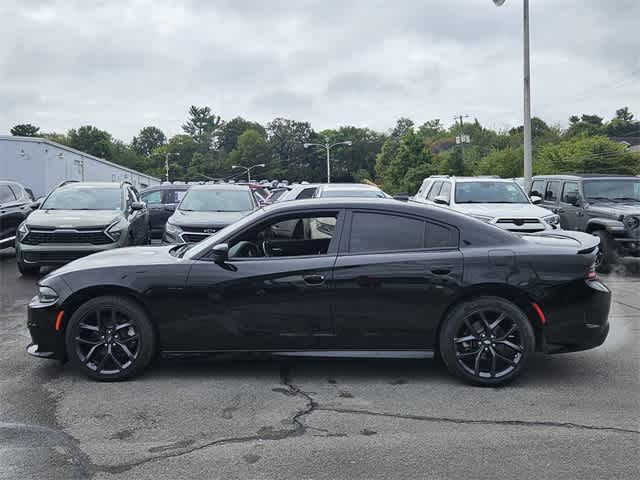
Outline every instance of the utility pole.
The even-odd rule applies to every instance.
[[[169,182],[169,155],[168,151],[165,155],[165,171],[166,181]]]
[[[529,0],[523,0],[523,40],[524,45],[523,50],[524,57],[523,66],[524,88],[524,178],[526,191],[529,191],[532,180],[532,139],[531,116],[530,79],[530,57],[529,12]]]
[[[466,142],[466,138],[463,131],[463,118],[468,118],[468,114],[457,114],[454,118],[456,125],[459,119],[459,136],[455,139],[460,141],[455,143],[459,143],[461,147],[461,155],[463,165],[464,163],[464,144],[468,142]]]

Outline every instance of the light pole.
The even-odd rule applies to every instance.
[[[327,183],[330,183],[330,152],[332,148],[338,145],[347,145],[351,146],[354,142],[350,141],[345,141],[337,142],[332,144],[328,142],[322,143],[304,143],[303,145],[305,149],[306,149],[312,146],[321,147],[326,149],[327,176]]]
[[[170,153],[168,151],[165,155],[165,171],[166,181],[169,182],[169,157]],[[179,155],[179,153],[174,153],[174,155]]]
[[[529,0],[523,0],[523,77],[524,89],[523,93],[524,101],[524,175],[525,186],[528,192],[532,179],[532,142],[531,119],[530,79],[530,63],[529,18]],[[493,0],[496,6],[500,6],[504,4],[506,0]]]
[[[257,164],[250,167],[247,167],[238,165],[234,165],[233,164],[232,169],[234,169],[238,168],[243,169],[247,172],[248,182],[251,182],[251,175],[250,173],[252,169],[259,167],[265,167],[264,163],[261,164]]]

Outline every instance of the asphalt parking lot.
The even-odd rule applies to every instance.
[[[604,281],[614,292],[610,335],[603,347],[587,352],[535,358],[527,374],[512,386],[500,389],[473,388],[453,380],[436,362],[423,360],[220,359],[202,360],[159,360],[144,377],[124,383],[94,383],[55,362],[33,359],[24,352],[29,339],[25,325],[26,305],[35,292],[35,280],[22,278],[17,272],[12,250],[0,251],[0,479],[93,478],[97,479],[256,478],[352,479],[357,478],[569,478],[573,479],[640,478],[640,272],[634,263]]]

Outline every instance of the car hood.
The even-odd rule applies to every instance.
[[[49,210],[39,209],[32,212],[27,219],[27,225],[31,227],[70,228],[89,228],[94,227],[99,228],[103,228],[117,220],[123,213],[119,211],[109,210]]]
[[[231,224],[250,213],[250,211],[234,212],[199,212],[191,211],[177,210],[170,218],[168,222],[180,227],[186,226],[219,228]]]
[[[604,216],[627,216],[629,215],[640,216],[640,203],[633,203],[631,202],[627,203],[605,202],[598,202],[589,204],[589,212],[592,214],[601,214]]]
[[[142,271],[146,267],[157,265],[164,265],[181,261],[181,259],[168,253],[177,246],[173,245],[170,246],[143,246],[120,248],[92,254],[73,261],[51,272],[46,278],[73,273],[83,270],[88,270],[96,268],[115,267],[141,267]],[[134,274],[139,272],[132,271]]]
[[[489,204],[455,204],[455,210],[469,215],[480,215],[494,218],[499,217],[532,218],[541,218],[552,214],[549,210],[532,204],[523,204],[491,203]]]

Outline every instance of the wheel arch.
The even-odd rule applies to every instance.
[[[544,340],[540,318],[533,306],[534,300],[523,290],[508,284],[492,284],[490,283],[471,286],[463,290],[449,305],[440,317],[435,335],[435,353],[439,355],[440,349],[440,333],[450,312],[460,304],[481,297],[498,297],[507,300],[511,302],[521,309],[528,319],[533,329],[535,338],[535,350],[540,352],[543,348],[543,342]]]
[[[98,286],[92,286],[76,291],[63,302],[61,310],[65,311],[62,323],[61,334],[62,338],[65,337],[67,324],[77,309],[87,301],[97,297],[114,296],[126,298],[134,302],[144,310],[150,321],[156,337],[156,350],[159,350],[159,333],[148,304],[145,301],[143,297],[133,290],[119,285],[102,285]],[[64,354],[66,357],[66,348]]]

